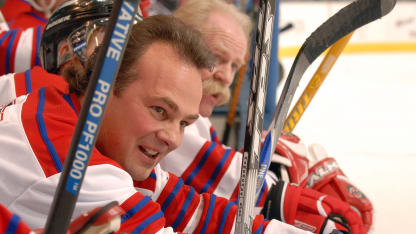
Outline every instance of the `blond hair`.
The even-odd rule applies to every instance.
[[[221,11],[232,16],[241,27],[246,35],[247,41],[250,41],[250,36],[252,29],[252,23],[249,16],[239,11],[239,9],[232,4],[227,3],[222,0],[188,0],[175,11],[173,15],[179,18],[186,24],[198,30],[202,28],[210,14],[215,11]]]

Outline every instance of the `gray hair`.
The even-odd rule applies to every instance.
[[[252,30],[252,23],[249,16],[239,11],[237,7],[232,4],[227,3],[222,0],[188,0],[181,6],[175,11],[173,15],[177,17],[187,24],[191,26],[196,29],[200,29],[204,24],[211,13],[215,11],[222,11],[236,19],[236,20],[243,30],[246,36],[248,41],[250,41],[250,34]]]

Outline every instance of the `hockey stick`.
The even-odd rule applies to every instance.
[[[251,233],[252,228],[255,200],[257,172],[259,167],[259,160],[261,133],[263,129],[263,121],[268,73],[270,61],[270,55],[272,44],[272,39],[275,16],[276,0],[262,0],[259,4],[257,27],[256,35],[252,53],[253,57],[253,63],[251,85],[249,97],[244,146],[242,161],[240,183],[238,195],[238,204],[235,231],[237,233]]]
[[[313,61],[323,52],[329,47],[341,38],[360,27],[377,19],[389,13],[394,7],[396,0],[359,0],[351,3],[339,11],[325,22],[307,38],[298,53],[292,66],[277,105],[276,110],[263,146],[261,152],[270,156],[271,149],[275,149],[278,139],[283,128],[283,124],[295,91],[303,74]],[[242,164],[238,205],[236,225],[236,230],[242,230],[237,233],[244,233],[240,226],[243,219],[246,229],[251,228],[251,224],[254,218],[253,211],[254,207],[255,187],[253,190],[253,184],[258,184],[260,189],[265,178],[258,177],[255,169],[259,167],[258,162],[258,154],[250,154],[250,158],[245,148],[244,152]],[[246,142],[248,134],[250,137],[255,130],[255,136],[259,136],[262,128],[262,120],[256,116],[253,119],[253,113],[249,112],[255,108],[249,106],[249,111],[247,121],[247,126],[254,126],[255,128],[246,128],[252,132],[246,132]],[[259,147],[261,139],[252,138],[254,142],[244,145],[253,145]],[[243,212],[244,218],[238,215]],[[244,209],[239,205],[244,203]]]
[[[300,80],[305,71],[315,59],[329,47],[340,39],[358,28],[384,16],[390,12],[396,4],[396,0],[357,0],[344,7],[320,26],[306,39],[296,57],[290,71],[277,105],[273,120],[269,128],[269,134],[271,138],[271,142],[270,149],[275,149],[279,137],[284,125],[284,121],[287,115],[288,109]]]
[[[292,28],[293,27],[293,23],[289,23],[287,24],[283,27],[279,29],[279,33],[285,32],[286,31]]]
[[[85,175],[90,156],[95,144],[108,97],[112,89],[112,85],[117,74],[129,36],[131,28],[133,24],[140,0],[128,0],[118,1],[114,1],[110,19],[107,25],[101,48],[87,87],[85,98],[79,116],[69,150],[68,151],[63,168],[50,210],[46,224],[44,233],[48,234],[65,233],[68,229],[70,221],[79,193],[83,179]]]
[[[225,125],[225,129],[223,133],[222,142],[224,145],[228,145],[229,134],[231,130],[234,120],[238,102],[239,100],[239,96],[244,76],[246,73],[247,64],[246,64],[242,67],[241,67],[236,80],[231,101],[231,104],[227,113],[227,117]],[[279,29],[279,34],[292,28],[294,24],[290,23],[289,23],[283,27]],[[243,69],[244,67],[244,72],[242,73]]]
[[[338,41],[330,48],[316,71],[301,95],[296,103],[287,117],[285,121],[284,127],[284,131],[288,132],[292,132],[301,117],[325,79],[340,55],[345,47],[348,43],[353,33],[351,32]]]

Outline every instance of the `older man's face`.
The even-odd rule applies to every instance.
[[[215,106],[222,105],[228,102],[230,95],[230,86],[238,69],[243,65],[245,56],[247,49],[247,39],[242,28],[234,18],[221,12],[212,12],[205,24],[201,29],[205,41],[208,47],[217,57],[217,62],[215,67],[212,72],[205,70],[203,73],[203,96],[200,105],[200,113],[202,116],[209,117],[212,113]]]

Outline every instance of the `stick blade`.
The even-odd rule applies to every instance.
[[[310,64],[329,47],[346,35],[355,30],[371,22],[384,16],[393,10],[397,0],[359,0],[353,2],[339,11],[314,31],[305,42],[302,46],[301,51],[303,51]]]

